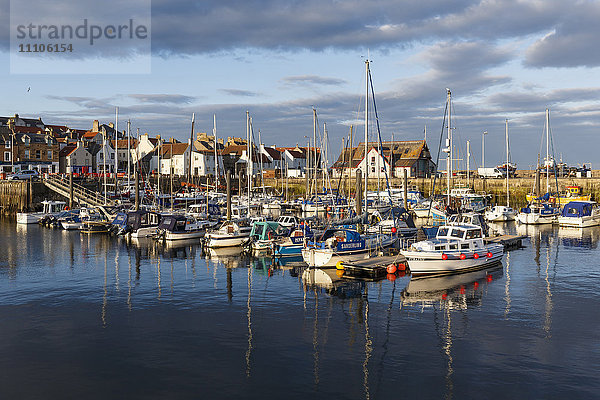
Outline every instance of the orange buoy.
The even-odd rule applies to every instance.
[[[461,260],[465,260],[466,259],[466,255],[463,253],[461,253],[459,257]]]
[[[387,279],[392,282],[396,280],[396,278],[397,278],[395,274],[389,273],[387,275]]]
[[[343,270],[338,269],[336,270],[336,274],[338,277],[342,277],[344,275],[345,271]]]
[[[397,266],[397,270],[400,271],[405,271],[406,267],[407,266],[403,263],[399,263]]]
[[[444,253],[443,252],[441,256],[442,260],[446,260],[448,259],[448,255]]]
[[[389,274],[394,274],[397,270],[397,269],[396,265],[392,263],[387,266],[386,270],[388,273]]]
[[[474,259],[478,259],[479,258],[479,254],[478,253],[474,253],[473,256]]]

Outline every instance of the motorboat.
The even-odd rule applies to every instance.
[[[489,227],[485,220],[484,215],[478,212],[464,212],[450,215],[447,221],[447,225],[460,225],[469,224],[474,225],[481,226],[483,231],[484,237],[489,236]]]
[[[302,251],[305,239],[310,239],[314,240],[314,234],[309,225],[307,224],[300,224],[297,228],[293,229],[289,235],[277,241],[274,247],[274,255],[277,257],[287,257],[302,256]]]
[[[405,256],[410,270],[413,275],[426,274],[438,274],[464,272],[487,267],[501,260],[504,252],[504,245],[495,243],[485,244],[482,226],[467,224],[460,225],[447,225],[439,227],[437,234],[435,238],[422,241],[412,244],[408,250],[401,250],[401,254]]]
[[[217,230],[208,232],[205,237],[207,247],[212,248],[230,247],[241,246],[248,240],[252,227],[248,225],[246,220],[233,220],[224,222]]]
[[[207,229],[211,224],[205,220],[198,220],[194,217],[190,215],[174,214],[161,216],[162,218],[157,228],[157,233],[155,237],[167,241],[191,239],[198,239],[204,237]]]
[[[299,225],[299,221],[297,217],[292,215],[282,215],[278,217],[277,222],[282,226],[289,229],[293,229],[294,227]]]
[[[41,212],[21,213],[17,213],[17,224],[29,224],[38,223],[44,217],[52,215],[56,216],[66,208],[66,203],[63,201],[55,201],[45,200],[41,202],[43,208]]]
[[[497,205],[486,211],[484,215],[486,220],[490,222],[497,222],[514,221],[516,217],[516,212],[513,208],[506,206],[501,205]]]
[[[150,211],[141,209],[141,210],[127,212],[118,214],[113,221],[112,224],[115,229],[117,234],[126,235],[130,236],[131,238],[154,237],[157,233],[157,229],[161,220],[161,214],[155,211]]]
[[[245,244],[252,252],[271,252],[275,244],[275,240],[282,237],[289,232],[289,229],[279,225],[279,223],[274,221],[253,222],[251,233],[250,232],[249,239]]]
[[[316,240],[306,242],[306,246],[302,250],[302,255],[305,262],[312,267],[334,267],[340,261],[346,261],[351,258],[355,257],[360,258],[367,258],[372,254],[376,254],[382,250],[393,245],[396,241],[397,237],[385,234],[368,234],[363,236],[356,230],[332,228],[334,229],[328,229]]]
[[[557,219],[560,214],[560,210],[549,203],[531,203],[526,207],[522,208],[516,217],[517,222],[524,224],[551,224],[557,221]]]
[[[560,226],[565,226],[581,228],[600,225],[600,210],[596,202],[588,201],[572,201],[565,205],[562,212],[558,217],[558,222]]]

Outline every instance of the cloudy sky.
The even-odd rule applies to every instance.
[[[9,28],[2,28],[1,54],[4,95],[0,100],[0,115],[41,116],[45,122],[89,129],[94,118],[104,122],[114,121],[115,107],[119,107],[120,128],[126,119],[142,131],[185,140],[189,136],[192,111],[196,113],[196,131],[210,131],[216,113],[219,137],[245,136],[245,111],[250,111],[255,131],[267,145],[302,145],[312,133],[312,107],[316,107],[321,131],[326,122],[332,158],[336,159],[343,139],[353,124],[363,138],[364,85],[365,56],[370,58],[382,139],[412,140],[423,138],[426,125],[429,147],[437,153],[447,89],[453,91],[453,125],[460,158],[464,158],[467,139],[471,144],[472,164],[480,165],[482,132],[486,131],[486,166],[494,165],[504,159],[504,122],[508,118],[512,159],[523,169],[535,163],[542,146],[545,108],[549,108],[554,153],[570,164],[589,163],[600,169],[600,67],[600,1],[529,0],[486,0],[480,1],[322,0],[294,1],[272,0],[153,0],[151,10],[151,72],[120,74],[118,68],[96,75],[83,68],[63,74],[19,73],[10,69]],[[108,46],[86,61],[118,65],[124,53]],[[84,0],[75,2],[80,13],[94,8],[99,2]],[[3,0],[2,20],[7,27],[11,14],[8,0]]]

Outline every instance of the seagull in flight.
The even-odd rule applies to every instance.
[[[29,87],[28,86],[27,92],[30,92],[31,88]]]

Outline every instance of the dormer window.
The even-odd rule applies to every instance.
[[[5,143],[5,147],[6,149],[10,149],[11,147],[11,142],[10,140],[6,140]]]
[[[30,145],[30,138],[29,136],[25,136],[24,139],[25,145]]]

